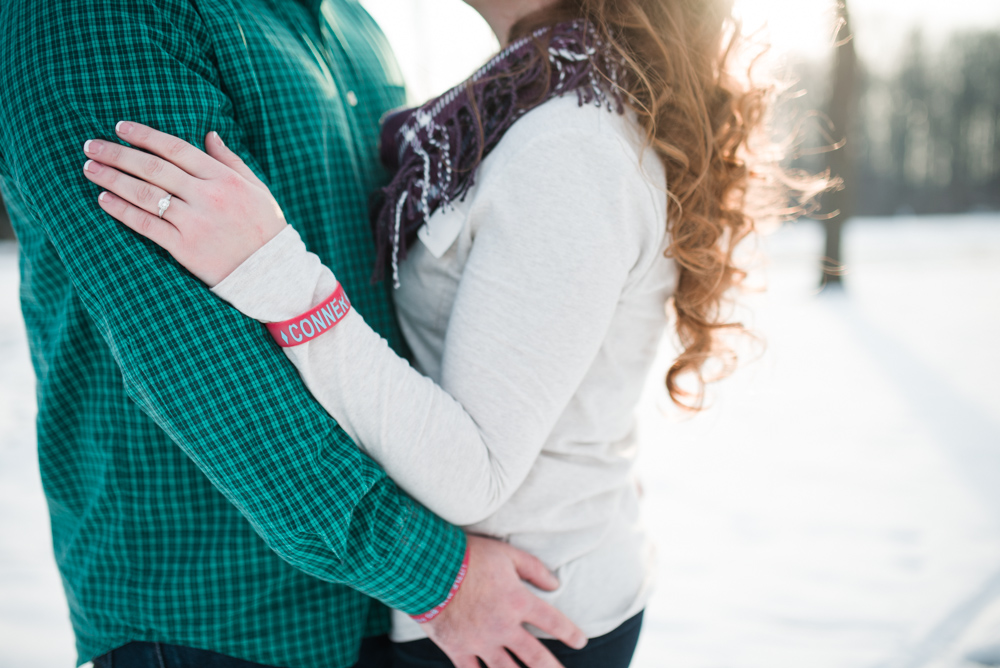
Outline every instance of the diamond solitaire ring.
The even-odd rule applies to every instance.
[[[162,218],[164,214],[167,210],[169,208],[172,197],[172,195],[168,193],[163,198],[159,200],[158,205],[159,209],[157,214],[159,218]]]

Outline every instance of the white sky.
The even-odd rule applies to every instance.
[[[459,0],[361,0],[363,4],[380,24],[393,45],[416,103],[439,93],[463,80],[495,52],[498,47],[497,41],[488,27],[476,12]]]
[[[459,0],[361,0],[380,23],[394,45],[416,102],[439,92],[461,81],[495,51],[496,42],[488,28],[476,13]],[[932,43],[955,30],[974,28],[1000,28],[1000,0],[849,0],[857,46],[870,65],[877,68],[880,61],[887,64],[911,28],[920,26]],[[835,0],[736,0],[747,26],[769,25],[772,43],[780,51],[802,51],[815,57],[830,50]]]

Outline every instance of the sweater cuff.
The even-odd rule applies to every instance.
[[[328,297],[337,286],[337,281],[332,271],[323,265],[315,254],[309,252],[296,230],[289,225],[235,269],[232,273],[211,289],[213,293],[250,317],[262,322],[280,322],[297,316],[311,309]]]

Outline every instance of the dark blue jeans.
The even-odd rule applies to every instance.
[[[95,659],[93,668],[275,668],[209,651],[161,643],[141,642],[133,642]],[[392,668],[392,645],[386,636],[365,639],[362,643],[361,658],[354,668]]]
[[[575,650],[556,640],[545,640],[541,641],[566,668],[627,668],[633,656],[641,629],[643,613],[640,613],[606,635],[590,639],[586,647],[580,650]],[[393,668],[454,668],[444,653],[431,641],[426,639],[417,641],[396,644]],[[523,668],[524,664],[514,658],[515,662]]]
[[[133,642],[95,659],[93,668],[275,668],[228,656],[209,651],[161,643]],[[627,668],[635,649],[642,623],[642,612],[610,633],[590,640],[583,650],[574,650],[556,640],[541,640],[544,644],[566,668]],[[387,635],[364,639],[356,668],[453,668],[452,664],[430,639],[396,644],[389,643]]]

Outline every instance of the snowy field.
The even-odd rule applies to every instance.
[[[845,291],[817,293],[816,278],[822,239],[819,227],[806,222],[767,238],[769,292],[749,298],[755,330],[767,340],[767,352],[716,390],[711,412],[680,421],[653,377],[641,410],[642,467],[649,523],[659,544],[660,581],[634,665],[640,668],[971,668],[966,652],[1000,637],[1000,216],[916,219],[856,220],[846,229],[848,272]],[[33,381],[17,301],[16,255],[13,246],[0,246],[0,668],[70,668],[75,660],[65,603],[51,553],[45,505],[39,483],[33,436]],[[665,344],[662,365],[671,356]]]

